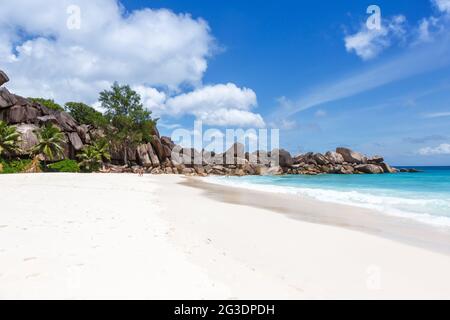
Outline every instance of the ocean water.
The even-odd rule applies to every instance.
[[[206,178],[209,182],[262,191],[281,193],[287,193],[308,196],[323,201],[342,204],[346,204],[373,209],[384,214],[413,219],[421,222],[438,226],[450,226],[450,167],[414,167],[424,171],[419,173],[404,173],[377,175],[330,175],[308,176],[297,175],[275,176],[218,177],[212,177]]]

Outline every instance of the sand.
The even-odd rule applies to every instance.
[[[316,299],[341,299],[450,298],[450,255],[438,250],[343,226],[307,221],[277,212],[277,204],[269,208],[242,203],[239,199],[221,201],[204,191],[210,189],[206,184],[199,188],[180,176],[143,176],[120,174],[35,174],[31,175],[0,175],[0,299],[41,299]],[[330,210],[330,204],[316,202],[317,215]],[[346,208],[336,206],[334,210],[342,216]],[[221,188],[221,193],[232,192],[226,188]],[[299,201],[298,212],[303,212]],[[449,236],[444,232],[439,239]],[[263,198],[272,198],[268,192]]]

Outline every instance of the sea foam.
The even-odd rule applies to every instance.
[[[355,206],[374,210],[380,213],[393,216],[410,219],[435,226],[441,226],[450,227],[450,199],[440,198],[431,198],[417,197],[417,194],[412,194],[407,198],[401,195],[382,195],[379,189],[372,192],[366,190],[362,191],[356,190],[341,190],[322,188],[315,188],[296,186],[277,185],[266,178],[263,183],[256,183],[245,178],[227,177],[206,177],[205,181],[211,183],[227,186],[248,189],[258,191],[285,194],[301,195],[321,201],[332,203]]]

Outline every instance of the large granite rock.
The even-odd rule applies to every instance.
[[[171,150],[175,147],[175,143],[171,140],[171,138],[164,136],[160,138],[162,144],[166,146]]]
[[[322,154],[321,153],[317,153],[316,155],[315,153],[313,157],[314,159],[318,165],[328,165],[330,163],[329,159]]]
[[[290,153],[287,151],[283,149],[276,149],[271,152],[271,156],[276,158],[278,155],[278,163],[280,167],[291,167],[293,164],[294,166],[294,161]]]
[[[31,106],[27,106],[15,105],[7,110],[6,113],[6,120],[9,124],[28,123],[29,123],[35,120],[40,115],[39,111]]]
[[[341,148],[336,148],[336,152],[341,155],[344,159],[344,161],[349,163],[356,164],[366,164],[367,162],[367,158],[363,154],[359,153],[347,148]]]
[[[11,94],[6,88],[0,88],[0,109],[5,108],[11,107],[17,103],[17,99],[15,95]]]
[[[80,151],[84,146],[82,141],[78,134],[75,132],[70,132],[67,134],[70,142],[75,151]]]
[[[9,79],[7,75],[1,70],[0,71],[0,86],[1,86],[9,81]]]
[[[160,139],[157,135],[153,135],[151,139],[151,144],[160,162],[162,162],[165,158],[165,154],[163,146]]]
[[[368,163],[373,164],[380,164],[384,162],[384,158],[380,156],[376,155],[377,156],[373,156],[367,159]]]
[[[164,158],[166,159],[170,159],[171,157],[172,149],[170,149],[167,145],[163,145],[163,150]]]
[[[79,136],[84,144],[90,144],[91,142],[91,138],[89,134],[90,126],[83,124],[77,127],[77,132]]]
[[[152,163],[148,150],[148,145],[144,144],[145,145],[139,145],[137,148],[138,161],[139,161],[142,166],[147,167],[152,167],[153,164]]]
[[[58,121],[58,125],[60,126],[63,131],[71,131],[76,132],[77,130],[78,125],[77,123],[68,113],[64,112],[56,112],[54,115]]]
[[[371,164],[360,164],[362,165],[357,165],[355,168],[355,170],[362,173],[371,174],[380,174],[384,173],[384,172],[383,168],[377,165]]]
[[[37,117],[37,122],[38,120],[39,125],[45,126],[45,125],[50,123],[56,125],[58,125],[59,124],[55,116],[53,115],[47,115],[43,116]]]
[[[393,169],[389,164],[383,162],[383,163],[378,164],[380,165],[384,172],[385,173],[397,173],[397,171],[394,167]]]
[[[330,163],[335,164],[342,164],[344,161],[344,159],[342,155],[336,152],[332,151],[328,151],[325,155],[325,156],[329,161]]]
[[[151,143],[148,143],[147,145],[147,149],[150,159],[152,163],[153,167],[158,167],[160,166],[160,162],[158,158],[158,157],[154,151],[153,147]]]
[[[284,173],[282,167],[280,166],[275,166],[268,168],[268,170],[266,171],[266,175],[282,175]]]
[[[16,126],[16,128],[17,132],[21,134],[19,146],[22,151],[23,154],[26,154],[30,152],[33,147],[37,145],[39,141],[37,137],[36,132],[40,128],[36,125],[32,124],[21,124]]]

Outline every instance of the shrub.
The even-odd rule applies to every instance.
[[[108,120],[104,117],[102,113],[94,109],[94,108],[83,103],[73,102],[69,102],[65,104],[65,109],[78,123],[83,124],[92,125],[97,128],[103,128],[108,124]]]
[[[52,99],[35,98],[29,97],[28,100],[30,100],[32,102],[38,103],[50,109],[57,111],[64,111],[64,109]]]
[[[85,146],[82,150],[77,156],[80,160],[79,164],[81,168],[82,168],[84,172],[94,172],[99,170],[102,163],[102,157],[101,153],[97,149],[95,145],[87,145],[89,146]]]
[[[51,170],[49,171],[61,172],[65,172],[76,173],[80,172],[80,168],[77,162],[73,160],[64,160],[48,165],[47,167]]]
[[[10,161],[0,160],[0,165],[3,169],[0,173],[7,174],[21,173],[24,172],[27,167],[31,164],[31,160],[29,159],[21,159],[17,160],[12,160]]]

